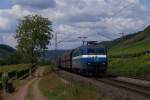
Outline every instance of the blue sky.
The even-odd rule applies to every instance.
[[[8,9],[12,7],[13,5],[13,0],[0,0],[0,9]]]
[[[39,14],[50,19],[53,23],[54,31],[59,33],[58,36],[58,41],[65,40],[66,42],[62,42],[59,44],[59,48],[62,49],[69,49],[74,48],[80,45],[81,45],[81,40],[77,38],[80,36],[88,36],[87,40],[91,40],[104,41],[114,39],[120,37],[119,33],[123,32],[126,34],[128,34],[142,30],[147,26],[150,25],[150,14],[149,10],[150,0],[1,0],[0,3],[0,43],[7,44],[11,46],[15,47],[16,43],[16,41],[14,38],[16,27],[18,23],[18,20],[29,14]],[[53,49],[54,40],[52,40],[52,45],[50,46],[49,44],[49,49]],[[76,40],[78,41],[71,42],[67,42],[71,40]]]
[[[149,5],[150,1],[150,0],[140,0],[141,3]]]

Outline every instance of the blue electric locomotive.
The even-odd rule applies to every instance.
[[[59,66],[64,69],[71,71],[83,73],[101,74],[104,74],[106,72],[107,66],[107,52],[106,48],[96,45],[85,45],[87,46],[82,46],[75,49],[71,51],[67,51],[60,59],[59,62]]]

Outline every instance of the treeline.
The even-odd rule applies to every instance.
[[[8,55],[2,58],[0,58],[0,64],[1,66],[5,65],[20,64],[29,64],[30,62],[29,58],[27,57],[26,57],[20,53],[16,51],[12,53],[11,53]],[[35,59],[34,58],[35,63],[36,61],[38,65],[46,65],[51,64],[51,59],[46,58],[46,56],[44,53],[41,58]]]
[[[21,59],[21,55],[19,55],[16,51],[12,53],[11,53],[8,55],[0,59],[0,65],[7,65],[14,64],[18,64],[22,62]]]

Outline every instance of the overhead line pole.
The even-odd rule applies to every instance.
[[[55,61],[56,66],[57,64],[56,65],[57,61],[56,58],[57,60],[57,32],[55,32],[55,50],[54,54],[55,52],[55,57],[54,58],[56,62]]]
[[[57,31],[55,34],[55,52],[57,49]]]
[[[120,32],[122,39],[123,41],[125,37],[125,33],[123,31],[121,34]]]

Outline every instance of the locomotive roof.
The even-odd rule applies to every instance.
[[[99,45],[83,45],[85,46],[81,46],[77,48],[95,48],[93,47],[100,48],[105,48],[105,46]]]
[[[63,57],[69,57],[72,52],[77,49],[82,48],[107,48],[105,46],[99,45],[84,45],[82,46],[81,46],[71,50],[66,50],[62,56]]]

